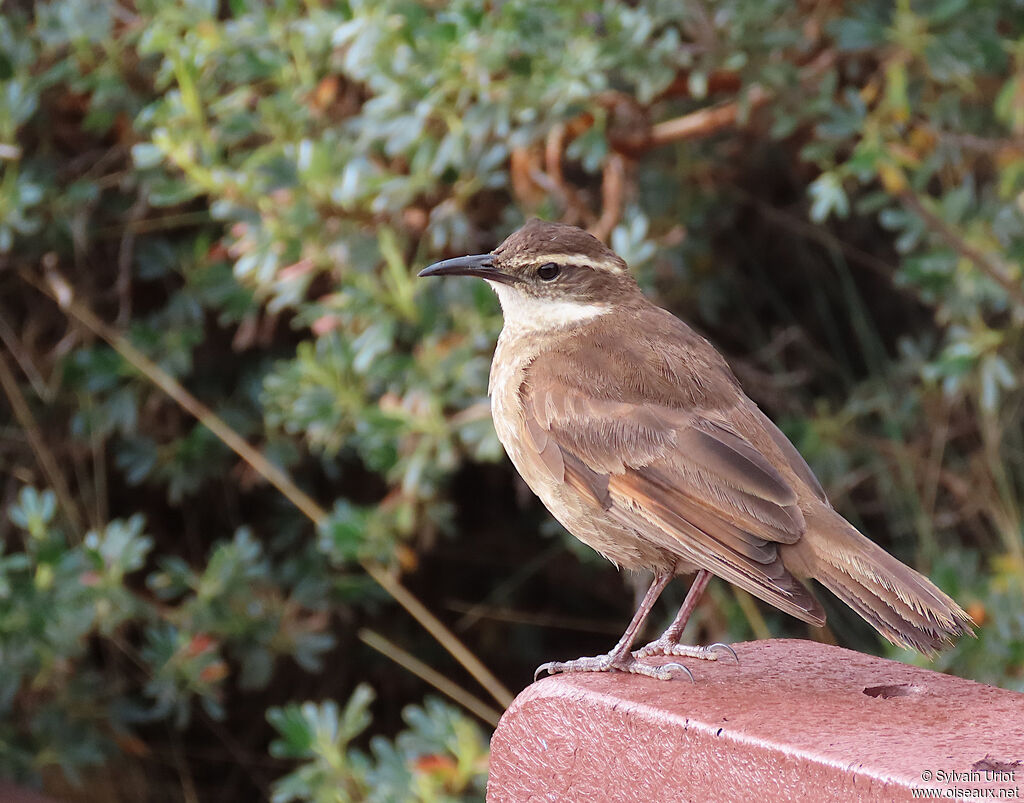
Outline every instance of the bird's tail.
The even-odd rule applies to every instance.
[[[973,634],[971,617],[952,599],[921,574],[901,563],[863,535],[831,508],[823,506],[807,517],[807,529],[800,543],[805,570],[847,604],[893,643],[930,654],[951,644],[954,638],[965,633]]]

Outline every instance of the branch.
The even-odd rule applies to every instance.
[[[977,268],[1000,286],[1017,305],[1024,307],[1024,284],[1020,279],[1011,278],[1015,271],[1019,273],[1019,268],[1005,262],[996,256],[984,253],[968,243],[960,234],[940,217],[926,207],[920,198],[907,188],[901,192],[897,196],[905,208],[919,216],[930,230],[955,251],[975,264]]]
[[[750,112],[766,104],[773,96],[769,91],[756,84],[749,89],[743,102],[735,100],[695,111],[679,117],[653,125],[645,141],[640,144],[630,141],[611,144],[628,155],[635,155],[655,147],[673,142],[697,139],[711,135],[736,124],[745,103]],[[811,85],[824,73],[835,65],[838,56],[834,49],[824,49],[800,67],[799,84],[803,87]],[[739,77],[722,74],[717,77],[714,88],[740,88]]]
[[[602,210],[600,218],[589,229],[590,233],[603,242],[607,242],[612,231],[621,218],[624,202],[626,170],[624,157],[618,153],[611,153],[605,163],[602,178]]]
[[[741,106],[740,101],[731,101],[700,110],[666,121],[654,125],[651,129],[647,147],[656,147],[673,142],[706,137],[724,128],[733,126],[739,117]],[[749,91],[747,101],[751,110],[758,108],[770,99],[770,93],[755,84]]]
[[[7,397],[16,419],[24,432],[47,482],[54,491],[66,518],[78,540],[83,538],[83,526],[68,486],[53,453],[46,442],[19,387],[16,379],[2,352],[0,352],[0,384]]]
[[[493,727],[497,727],[501,713],[492,708],[475,696],[467,692],[442,674],[376,632],[366,628],[361,628],[356,635],[362,642],[385,656],[445,694],[468,710]]]

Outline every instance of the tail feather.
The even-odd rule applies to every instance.
[[[830,508],[823,506],[807,518],[807,530],[799,547],[806,572],[828,588],[893,643],[930,654],[951,644],[954,638],[966,633],[973,634],[971,618],[958,604],[922,575],[897,560],[864,536]]]

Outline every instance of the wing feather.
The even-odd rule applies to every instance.
[[[824,612],[803,585],[785,569],[779,551],[780,545],[797,543],[806,528],[796,491],[768,457],[729,423],[728,409],[700,403],[689,386],[686,404],[673,404],[664,384],[688,379],[676,364],[673,371],[636,364],[595,377],[563,352],[534,360],[518,393],[525,412],[528,446],[555,479],[566,483],[591,505],[646,536],[654,543],[693,564],[701,566],[799,618],[817,624],[824,622]],[[632,377],[627,386],[609,386],[607,376]],[[704,376],[698,383],[705,399],[712,390]],[[791,445],[782,455],[791,462],[796,451]],[[794,469],[798,477],[810,473],[805,464]]]

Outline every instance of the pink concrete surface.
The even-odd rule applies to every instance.
[[[684,678],[667,682],[621,673],[582,673],[545,678],[524,690],[507,710],[493,736],[487,799],[491,803],[538,801],[880,801],[924,799],[1020,799],[1024,794],[1024,695],[831,646],[803,640],[772,640],[734,644],[741,662],[684,660],[694,673],[696,684]]]

